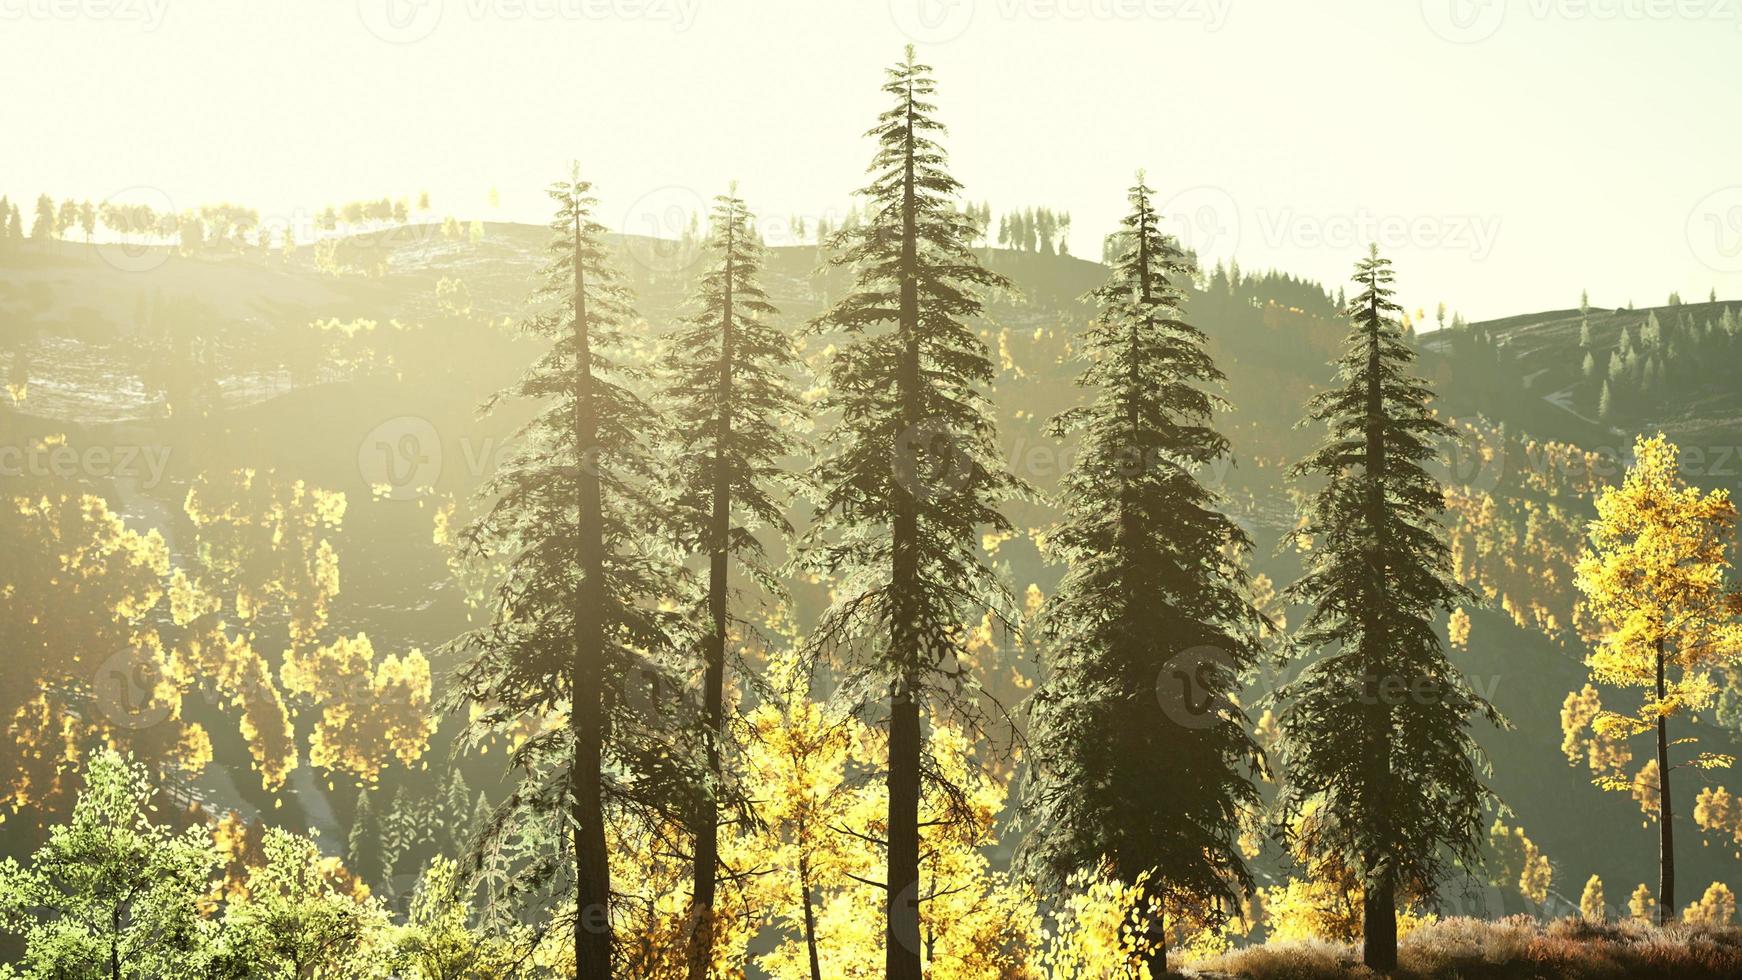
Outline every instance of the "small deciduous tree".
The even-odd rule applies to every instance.
[[[385,972],[393,956],[387,912],[378,900],[358,897],[349,890],[340,862],[324,855],[312,839],[269,827],[262,842],[265,863],[249,869],[240,895],[229,902],[223,916],[222,962],[240,975],[268,980],[301,980],[308,977],[372,976]]]
[[[1687,485],[1678,472],[1678,449],[1661,434],[1636,440],[1634,462],[1621,485],[1606,487],[1596,497],[1597,518],[1590,526],[1590,545],[1576,566],[1575,584],[1586,595],[1586,608],[1604,632],[1587,662],[1596,683],[1646,690],[1637,712],[1600,711],[1591,724],[1597,736],[1617,740],[1652,732],[1656,741],[1655,800],[1660,844],[1659,921],[1666,924],[1674,914],[1675,869],[1671,775],[1676,768],[1727,768],[1731,756],[1702,752],[1672,762],[1671,748],[1694,740],[1669,738],[1669,718],[1706,708],[1717,694],[1712,672],[1742,662],[1742,603],[1725,582],[1730,563],[1727,551],[1738,514],[1725,489],[1706,491]],[[1633,792],[1632,781],[1601,776],[1595,782],[1607,789]]]
[[[144,980],[161,976],[198,976],[210,957],[212,933],[200,910],[214,886],[219,857],[202,827],[178,834],[149,820],[150,801],[156,792],[143,767],[109,750],[92,756],[84,768],[85,783],[67,824],[52,827],[48,840],[23,867],[11,858],[0,864],[0,929],[24,935],[25,951],[19,965],[27,977]]]

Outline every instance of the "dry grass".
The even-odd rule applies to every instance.
[[[1674,925],[1663,929],[1637,921],[1597,924],[1571,918],[1543,924],[1520,916],[1500,921],[1452,918],[1419,928],[1400,944],[1397,977],[1409,980],[1636,980],[1728,980],[1742,977],[1742,928]],[[1359,963],[1359,949],[1334,943],[1283,943],[1249,947],[1188,964],[1184,976],[1245,978],[1249,980],[1318,980],[1377,977]]]

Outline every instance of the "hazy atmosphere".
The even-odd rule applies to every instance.
[[[1277,980],[1742,977],[1742,574],[1735,569],[1742,441],[1742,141],[1732,121],[1742,17],[1737,0],[874,0],[856,4],[703,0],[0,0],[0,694],[0,980]]]
[[[941,108],[957,173],[974,199],[1040,201],[1072,213],[1075,252],[1091,252],[1119,203],[1093,191],[1146,166],[1201,255],[1335,280],[1349,251],[1377,239],[1416,272],[1402,293],[1410,306],[1447,302],[1475,319],[1546,307],[1588,285],[1596,302],[1619,306],[1675,287],[1688,294],[1742,282],[1742,203],[1734,191],[1742,134],[1723,124],[1742,15],[1733,0],[1359,0],[1324,5],[1271,0],[897,0],[860,3],[700,0],[362,0],[320,4],[121,0],[6,0],[0,50],[13,90],[52,92],[52,97],[11,99],[2,121],[14,148],[2,179],[12,196],[43,191],[97,200],[138,188],[178,204],[235,199],[290,223],[331,199],[372,198],[409,180],[464,218],[540,222],[547,176],[577,156],[598,179],[604,224],[636,233],[658,226],[668,204],[696,208],[731,178],[761,215],[841,213],[864,161],[856,138],[878,105],[875,90],[856,84],[908,41],[923,45],[953,99]]]

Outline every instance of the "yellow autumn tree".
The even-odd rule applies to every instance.
[[[1702,924],[1712,926],[1726,926],[1734,920],[1737,907],[1735,895],[1724,883],[1713,882],[1699,900],[1689,906],[1683,913],[1683,921],[1690,924]]]
[[[777,980],[879,976],[883,970],[886,932],[880,885],[886,806],[882,781],[867,776],[880,770],[887,753],[886,737],[841,706],[812,699],[800,665],[787,652],[774,655],[767,674],[776,695],[749,712],[743,762],[747,793],[766,832],[756,841],[739,834],[721,844],[723,859],[767,905],[766,915],[778,938],[776,948],[758,958],[758,966]],[[1007,775],[996,775],[981,765],[973,740],[958,726],[933,719],[927,764],[939,777],[922,799],[918,951],[929,978],[1036,977],[1031,965],[1040,955],[1041,933],[1034,892],[993,868],[986,851],[996,844],[993,832],[1008,795]]]
[[[1297,816],[1294,831],[1289,835],[1292,861],[1302,874],[1290,877],[1282,884],[1258,889],[1264,927],[1270,941],[1287,942],[1309,940],[1354,944],[1362,939],[1364,919],[1364,890],[1356,872],[1331,851],[1311,845],[1322,819],[1323,801],[1313,801]],[[1403,938],[1418,927],[1436,921],[1436,917],[1417,908],[1423,888],[1410,885],[1399,890],[1400,907],[1396,917],[1398,938]]]
[[[1490,844],[1497,859],[1490,865],[1491,881],[1495,886],[1515,888],[1527,901],[1539,905],[1546,901],[1548,890],[1552,883],[1552,867],[1548,858],[1526,834],[1522,827],[1510,827],[1497,818],[1489,831]]]
[[[1580,904],[1581,916],[1587,921],[1599,923],[1606,921],[1605,897],[1601,878],[1594,873],[1588,880],[1581,895]]]
[[[1656,903],[1648,885],[1641,883],[1631,894],[1629,902],[1629,913],[1632,918],[1643,921],[1651,921],[1655,916]]]
[[[1678,473],[1678,450],[1661,435],[1635,442],[1635,461],[1620,486],[1605,487],[1596,498],[1597,519],[1589,527],[1589,546],[1576,565],[1576,585],[1585,596],[1586,609],[1604,630],[1587,662],[1595,683],[1646,690],[1637,712],[1601,711],[1591,724],[1601,738],[1624,738],[1656,732],[1656,805],[1660,838],[1659,922],[1665,924],[1674,913],[1674,860],[1671,774],[1678,767],[1714,768],[1730,765],[1729,756],[1698,752],[1672,763],[1670,749],[1692,739],[1671,740],[1667,729],[1670,717],[1706,708],[1716,695],[1712,671],[1734,664],[1742,653],[1742,627],[1737,624],[1738,598],[1727,588],[1728,549],[1737,514],[1727,492],[1687,486]],[[1597,784],[1609,789],[1635,791],[1632,782],[1600,777]]]

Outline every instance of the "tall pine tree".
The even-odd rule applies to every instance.
[[[1391,265],[1374,250],[1356,266],[1357,294],[1348,307],[1352,324],[1333,388],[1312,399],[1307,418],[1327,425],[1327,441],[1294,467],[1294,475],[1322,480],[1305,513],[1303,575],[1286,593],[1291,602],[1312,607],[1295,641],[1310,658],[1297,680],[1280,691],[1285,813],[1304,850],[1351,871],[1363,886],[1364,962],[1377,971],[1396,964],[1396,912],[1399,892],[1423,901],[1432,898],[1448,862],[1477,861],[1485,788],[1479,775],[1486,762],[1470,731],[1473,714],[1500,725],[1500,716],[1447,660],[1435,629],[1436,615],[1474,597],[1454,580],[1440,522],[1443,489],[1425,467],[1439,457],[1438,442],[1452,432],[1428,410],[1433,392],[1408,372],[1414,358],[1398,316]],[[1315,820],[1298,819],[1312,801],[1320,801]]]
[[[892,101],[869,134],[876,140],[866,218],[838,235],[835,263],[855,270],[853,291],[817,320],[819,327],[844,333],[829,371],[826,407],[840,416],[831,441],[837,450],[816,467],[824,516],[807,557],[813,566],[837,576],[836,600],[813,634],[816,649],[838,647],[854,654],[842,696],[865,703],[887,699],[889,744],[885,962],[890,980],[916,980],[920,975],[919,907],[927,898],[920,877],[919,810],[922,782],[933,769],[926,759],[924,725],[928,712],[959,712],[974,720],[979,708],[959,661],[967,615],[988,603],[1003,616],[1011,603],[978,549],[979,531],[1010,527],[995,505],[1021,486],[995,459],[994,427],[984,389],[994,375],[986,347],[967,322],[982,311],[976,288],[1005,284],[969,250],[973,224],[953,205],[960,186],[948,172],[932,98],[936,83],[909,46],[905,59],[888,71],[883,91]]]
[[[1093,392],[1092,401],[1053,420],[1054,434],[1081,433],[1078,460],[1063,482],[1064,518],[1046,537],[1049,549],[1069,570],[1037,624],[1049,652],[1047,679],[1032,703],[1024,794],[1026,833],[1022,854],[1024,869],[1049,889],[1061,889],[1074,872],[1092,871],[1105,859],[1126,883],[1148,874],[1153,907],[1163,912],[1150,924],[1153,976],[1165,973],[1165,909],[1204,910],[1210,926],[1234,908],[1250,880],[1236,845],[1239,812],[1259,802],[1243,764],[1258,772],[1262,756],[1231,696],[1258,653],[1262,619],[1249,602],[1240,559],[1250,542],[1194,474],[1197,468],[1227,455],[1228,443],[1210,424],[1220,401],[1208,391],[1223,378],[1205,350],[1205,336],[1182,318],[1178,281],[1191,271],[1174,238],[1161,233],[1150,190],[1138,176],[1108,282],[1090,295],[1101,311],[1078,343],[1086,366],[1077,383]],[[1188,698],[1172,699],[1181,680],[1193,686]],[[1157,720],[1158,691],[1169,709]]]
[[[677,508],[685,540],[709,557],[706,628],[701,640],[703,722],[710,791],[700,803],[694,823],[694,921],[689,958],[690,976],[704,980],[711,957],[721,803],[725,798],[721,756],[725,730],[724,689],[727,635],[731,625],[730,575],[733,564],[766,594],[778,595],[784,590],[770,566],[757,530],[772,529],[784,540],[793,533],[784,515],[791,480],[782,472],[781,461],[799,450],[791,433],[802,413],[786,379],[796,360],[791,340],[767,321],[777,313],[759,283],[764,253],[750,213],[733,191],[715,200],[706,247],[712,263],[700,279],[694,314],[686,318],[672,343],[673,377],[669,392],[681,444]]]
[[[662,706],[661,698],[683,687],[671,667],[687,642],[681,617],[659,604],[681,594],[682,586],[668,544],[653,535],[663,524],[657,504],[663,482],[652,447],[663,435],[657,414],[625,385],[636,373],[620,359],[634,314],[608,258],[591,186],[577,171],[548,190],[556,206],[550,257],[525,330],[551,343],[522,379],[499,396],[533,400],[538,411],[520,432],[515,454],[484,488],[488,505],[460,537],[465,554],[501,563],[507,571],[495,592],[493,622],[462,640],[473,656],[458,674],[458,697],[478,708],[471,735],[485,738],[527,718],[563,717],[568,723],[526,739],[510,756],[521,785],[483,830],[481,854],[522,825],[554,822],[567,837],[515,876],[509,898],[553,890],[574,904],[552,915],[553,931],[572,930],[578,977],[612,976],[613,945],[607,823],[638,818],[680,825],[693,815],[695,776],[676,724],[685,715]]]

